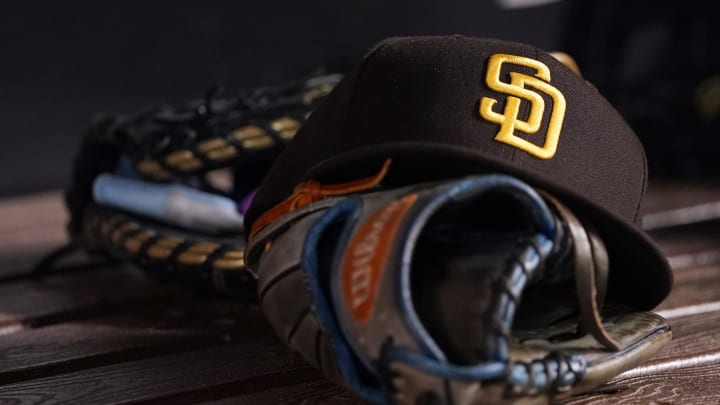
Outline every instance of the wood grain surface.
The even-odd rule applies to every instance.
[[[68,241],[64,229],[66,217],[59,192],[0,200],[0,385],[0,404],[95,404],[128,403],[179,404],[202,403],[220,405],[241,404],[361,404],[358,398],[329,382],[281,344],[255,305],[217,297],[199,297],[179,286],[154,282],[137,269],[125,265],[81,266],[90,259],[82,255],[66,260],[65,270],[40,277],[31,277],[32,266],[46,253]],[[673,265],[676,283],[670,296],[657,308],[672,324],[674,337],[670,344],[646,364],[621,375],[597,392],[567,399],[562,404],[613,404],[617,403],[704,404],[720,403],[720,221],[710,218],[698,223],[682,223],[650,233]],[[720,184],[651,183],[645,205],[647,214],[678,215],[678,209],[720,202]]]

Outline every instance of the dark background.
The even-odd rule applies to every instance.
[[[528,3],[520,0],[453,2],[443,1],[194,1],[137,1],[107,2],[86,0],[45,2],[4,1],[0,5],[0,151],[0,196],[64,187],[79,134],[98,112],[131,113],[160,102],[178,103],[202,96],[210,87],[222,83],[229,93],[250,87],[280,83],[312,72],[319,67],[344,73],[374,42],[392,35],[453,34],[494,37],[531,43],[547,50],[565,50],[575,56],[582,71],[624,113],[647,147],[653,176],[711,176],[716,174],[715,150],[720,106],[720,81],[712,81],[720,71],[718,29],[712,27],[711,2],[687,1],[681,3],[559,0],[524,8],[507,8],[507,4]]]

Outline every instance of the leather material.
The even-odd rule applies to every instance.
[[[371,402],[411,404],[421,401],[462,404],[491,403],[546,403],[551,397],[586,391],[649,357],[670,339],[668,324],[657,315],[620,310],[610,319],[603,309],[609,263],[600,237],[552,196],[542,195],[513,177],[488,175],[329,198],[300,207],[267,224],[249,240],[246,256],[250,270],[257,276],[262,309],[281,338],[327,375]],[[534,305],[541,296],[547,306]],[[559,309],[546,316],[546,307]],[[525,319],[513,327],[516,316]]]
[[[574,246],[574,265],[578,296],[577,296],[581,314],[582,329],[589,332],[600,342],[612,350],[618,350],[621,346],[607,332],[602,323],[600,312],[605,296],[609,265],[607,253],[602,242],[592,228],[585,228],[572,212],[553,197],[546,194],[544,198],[551,203],[566,224],[572,237]]]
[[[192,288],[251,300],[255,298],[254,278],[246,271],[244,255],[246,233],[243,224],[244,212],[265,173],[277,156],[294,137],[300,126],[340,79],[339,75],[316,74],[276,86],[247,89],[231,97],[223,95],[220,88],[212,89],[204,98],[173,106],[159,104],[133,115],[115,114],[104,117],[91,124],[83,135],[74,161],[71,181],[66,191],[66,204],[72,216],[68,228],[74,247],[104,254],[118,260],[132,262],[152,275],[171,281],[182,281]],[[57,257],[42,262],[45,268],[51,267]]]

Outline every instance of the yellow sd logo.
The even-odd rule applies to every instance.
[[[479,112],[482,117],[489,121],[500,125],[500,129],[494,139],[513,146],[541,159],[550,159],[555,155],[564,118],[566,106],[565,98],[559,90],[548,83],[551,81],[549,68],[544,64],[534,59],[506,54],[495,54],[490,57],[486,77],[486,82],[490,89],[507,95],[504,111],[500,113],[493,111],[493,107],[498,100],[486,96],[481,99]],[[544,144],[540,146],[515,135],[515,130],[528,134],[536,134],[540,129],[546,104],[540,93],[527,88],[528,86],[549,95],[553,102]],[[506,63],[533,68],[537,72],[532,76],[518,72],[509,72],[510,83],[500,82],[501,68]],[[526,122],[518,117],[521,99],[528,101],[531,107]]]

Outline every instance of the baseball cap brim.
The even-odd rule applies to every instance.
[[[484,173],[504,173],[516,176],[533,186],[548,191],[568,205],[580,218],[589,221],[596,227],[607,247],[610,260],[610,270],[608,286],[608,297],[637,310],[649,310],[655,307],[670,293],[673,277],[668,261],[648,235],[637,226],[573,190],[537,174],[512,165],[507,162],[467,148],[440,143],[424,142],[392,142],[363,147],[342,153],[320,162],[311,168],[306,177],[322,182],[333,183],[366,176],[376,171],[385,159],[392,158],[392,165],[383,185],[387,187]]]

